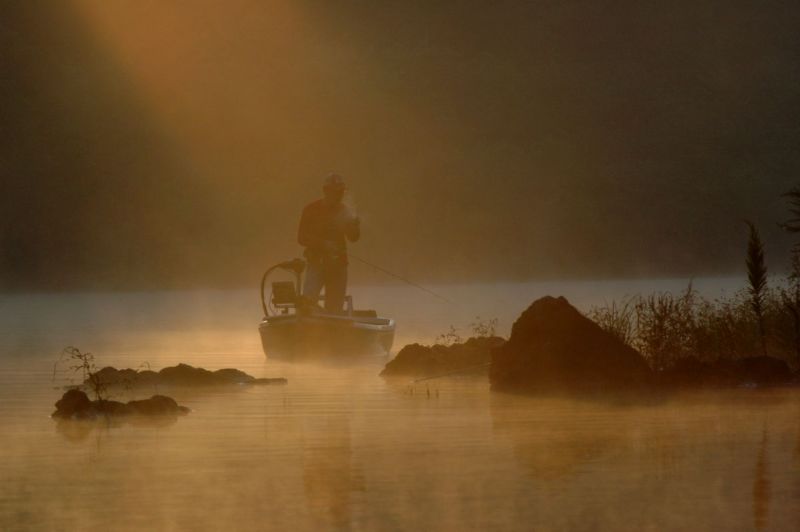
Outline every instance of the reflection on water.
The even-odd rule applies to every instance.
[[[604,456],[615,453],[625,452],[630,442],[627,432],[628,427],[621,426],[620,417],[606,416],[604,412],[593,409],[574,411],[567,402],[549,399],[534,400],[497,394],[490,398],[493,426],[495,433],[512,441],[515,456],[522,468],[531,478],[548,481],[567,479],[579,474],[582,468],[588,463],[600,461]]]
[[[345,416],[333,415],[328,417],[311,421],[304,434],[303,461],[303,483],[309,511],[322,525],[332,522],[335,526],[343,527],[351,521],[351,499],[354,492],[363,491],[365,487],[363,473],[353,465],[349,419]]]
[[[758,453],[753,484],[753,513],[755,529],[760,531],[766,529],[769,507],[771,490],[768,467],[767,455],[768,433],[765,427]]]
[[[602,529],[625,530],[797,530],[800,523],[800,389],[736,390],[683,394],[656,404],[621,404],[493,394],[482,376],[420,382],[413,393],[408,383],[388,384],[378,377],[380,362],[341,367],[271,362],[263,358],[256,329],[257,305],[246,293],[188,295],[177,305],[176,295],[72,296],[43,303],[41,299],[4,300],[0,312],[0,530],[461,530]],[[287,376],[289,385],[196,390],[158,389],[193,409],[191,415],[159,423],[56,423],[48,417],[60,392],[51,381],[53,360],[67,343],[92,350],[100,363],[133,368],[147,360],[155,369],[183,361],[208,368],[237,367],[257,376]],[[392,306],[409,324],[400,342],[430,340],[426,328],[444,330],[455,320],[441,308],[418,307],[409,295],[367,293],[380,309]],[[517,289],[500,292],[511,315],[537,294]],[[486,302],[487,288],[478,288],[469,301]],[[153,390],[119,392],[126,401]],[[479,314],[477,304],[461,311],[469,318]],[[431,322],[415,329],[413,316]],[[40,318],[28,328],[24,316]]]
[[[151,417],[133,416],[118,418],[104,418],[96,420],[54,420],[54,424],[57,431],[65,440],[76,443],[85,441],[92,435],[96,435],[98,440],[105,435],[110,435],[110,430],[121,427],[126,424],[130,424],[134,426],[148,428],[169,427],[177,422],[178,416],[163,416]]]

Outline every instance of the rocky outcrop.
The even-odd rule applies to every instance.
[[[176,386],[210,386],[240,384],[255,385],[286,384],[287,380],[283,378],[257,378],[237,369],[229,368],[213,371],[184,364],[180,364],[176,366],[166,367],[157,372],[147,370],[139,371],[131,369],[118,369],[111,367],[104,367],[95,374],[102,385],[109,386],[123,385],[128,386],[148,386],[153,385]]]
[[[64,393],[61,399],[55,403],[56,411],[52,414],[53,418],[64,420],[86,420],[104,417],[115,418],[132,415],[155,416],[174,416],[187,414],[190,409],[179,405],[173,398],[161,395],[155,395],[147,399],[130,401],[126,403],[104,399],[91,401],[84,392],[76,389],[71,389]]]
[[[55,403],[56,410],[52,415],[53,417],[66,418],[78,417],[89,410],[92,406],[92,402],[84,392],[72,388],[63,394],[62,398]]]
[[[490,363],[491,349],[502,345],[505,340],[499,337],[478,337],[470,338],[466,342],[449,345],[439,345],[427,346],[415,343],[406,346],[387,364],[380,374],[384,377],[390,377],[399,376],[417,378],[428,377],[478,366]]]
[[[127,406],[132,413],[149,416],[162,415],[181,415],[189,412],[189,408],[178,405],[176,401],[170,397],[162,395],[154,395],[148,399],[128,401]]]
[[[492,351],[490,377],[493,390],[520,392],[580,392],[625,391],[645,387],[653,382],[652,372],[643,357],[635,350],[584,316],[563,297],[554,298],[547,296],[534,302],[524,311],[513,325],[509,341]]]
[[[673,387],[710,387],[733,386],[770,386],[787,384],[793,381],[794,376],[786,362],[772,357],[763,356],[738,359],[722,359],[712,362],[704,362],[694,357],[688,357],[680,359],[671,366],[657,374],[658,382],[664,386]]]

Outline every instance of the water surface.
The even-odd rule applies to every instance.
[[[406,381],[386,383],[377,376],[383,360],[348,366],[276,363],[263,357],[256,328],[260,313],[256,295],[249,291],[198,291],[194,292],[5,296],[0,304],[0,530],[489,530],[720,530],[796,530],[800,525],[800,393],[794,389],[761,390],[747,389],[683,394],[655,404],[622,404],[513,396],[491,393],[484,376],[429,381],[412,386]],[[212,390],[162,389],[194,412],[173,422],[111,426],[56,423],[48,417],[69,376],[62,370],[53,382],[53,364],[66,344],[94,352],[99,365],[162,367],[182,362],[209,368],[237,367],[259,377],[286,376],[290,384],[280,387],[237,387]],[[564,294],[580,308],[639,291],[683,289],[687,280],[459,285],[434,287],[456,303],[451,306],[401,286],[355,287],[358,306],[376,308],[399,319],[397,347],[413,341],[429,342],[452,324],[463,329],[477,316],[499,318],[500,333],[507,334],[514,318],[537,296]],[[738,279],[699,279],[694,285],[710,297],[739,288]],[[116,392],[124,401],[153,391]]]

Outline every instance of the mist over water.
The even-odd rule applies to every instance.
[[[784,2],[582,2],[408,2],[396,3],[238,0],[199,3],[74,0],[49,4],[9,1],[0,6],[0,35],[5,49],[0,88],[5,113],[0,141],[4,190],[0,202],[0,290],[38,290],[245,286],[269,265],[299,254],[294,240],[301,207],[318,197],[323,176],[333,170],[345,176],[357,198],[364,231],[357,253],[374,262],[414,278],[443,282],[717,274],[740,271],[745,235],[741,219],[752,219],[762,228],[773,272],[783,266],[790,242],[775,225],[787,215],[781,194],[794,185],[800,168],[797,53],[800,8]],[[364,283],[383,280],[368,269],[354,267],[350,275]]]
[[[523,397],[490,392],[486,376],[439,379],[412,385],[406,380],[385,382],[377,376],[385,361],[376,359],[346,366],[280,363],[263,357],[256,328],[260,309],[254,290],[17,296],[2,298],[0,329],[0,527],[4,530],[108,530],[177,529],[206,530],[545,529],[686,530],[792,530],[800,524],[800,397],[796,389],[743,389],[684,393],[660,402],[637,404]],[[136,367],[146,361],[155,369],[181,362],[213,369],[235,366],[259,377],[286,376],[287,386],[213,389],[160,389],[194,411],[172,423],[110,425],[58,423],[48,417],[66,379],[52,380],[53,362],[67,343],[95,353],[99,366]],[[546,293],[566,294],[580,309],[647,289],[682,290],[687,279],[665,281],[433,286],[457,305],[447,305],[404,286],[359,286],[352,289],[359,307],[374,307],[400,322],[395,350],[412,341],[430,342],[452,324],[463,329],[477,315],[500,318],[499,331],[506,336],[514,318],[534,299]],[[709,298],[740,287],[740,279],[697,279],[693,285]],[[122,391],[117,398],[127,400],[134,392]]]
[[[688,391],[641,402],[517,396],[491,392],[486,374],[472,374],[417,383],[379,378],[385,358],[345,364],[282,363],[264,357],[257,328],[262,313],[255,286],[267,266],[298,256],[297,228],[302,207],[319,198],[323,175],[343,174],[363,230],[348,269],[357,308],[375,310],[397,322],[394,353],[410,342],[429,344],[452,326],[466,340],[473,322],[498,318],[498,334],[508,337],[514,320],[536,297],[565,295],[580,310],[633,295],[693,288],[706,298],[731,295],[743,287],[746,218],[763,234],[771,289],[779,285],[794,241],[777,225],[789,216],[784,197],[800,176],[800,56],[800,4],[765,1],[486,2],[262,0],[160,2],[66,0],[55,2],[0,2],[0,520],[0,530],[800,530],[800,390],[796,387]],[[287,377],[288,385],[114,390],[114,399],[127,401],[165,392],[193,411],[179,419],[96,423],[51,420],[52,405],[76,376],[54,364],[66,345],[92,352],[98,366],[156,370],[181,363],[212,369],[237,368],[257,377]],[[398,277],[421,283],[451,303],[396,281]]]

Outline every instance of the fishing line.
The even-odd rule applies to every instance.
[[[381,272],[404,282],[412,286],[424,291],[433,296],[450,304],[454,304],[452,301],[437,293],[408,279],[387,270],[348,252],[347,256],[356,260]]]

